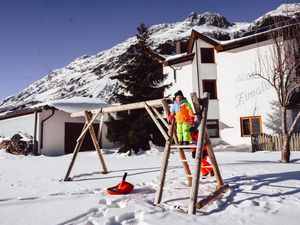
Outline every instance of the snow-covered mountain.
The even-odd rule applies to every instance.
[[[110,49],[101,52],[92,56],[82,56],[76,59],[64,68],[54,70],[43,78],[35,82],[15,95],[7,97],[0,101],[0,113],[11,111],[34,105],[38,103],[53,100],[70,98],[76,96],[99,98],[107,102],[112,102],[112,92],[117,86],[117,81],[109,78],[121,72],[125,65],[130,59],[132,50],[131,46],[136,42],[136,37],[131,37]],[[217,13],[206,12],[202,14],[195,13],[191,13],[188,18],[181,22],[155,25],[149,28],[152,32],[152,38],[154,42],[154,50],[161,54],[166,55],[174,54],[176,41],[181,41],[184,49],[193,28],[218,40],[229,40],[230,36],[239,37],[243,32],[257,29],[270,23],[270,18],[275,17],[288,18],[300,15],[300,3],[284,4],[276,9],[260,17],[252,23],[230,22],[223,16]]]

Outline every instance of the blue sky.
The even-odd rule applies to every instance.
[[[176,22],[184,20],[192,12],[217,12],[223,15],[231,22],[250,22],[269,11],[275,9],[282,3],[300,2],[296,0],[292,1],[280,0],[155,0],[0,0],[0,99],[15,94],[35,81],[40,79],[53,70],[67,65],[74,59],[83,55],[92,55],[109,48],[136,34],[136,26],[142,21],[150,26],[155,24]]]

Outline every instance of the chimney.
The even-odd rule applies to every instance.
[[[180,54],[181,52],[181,45],[180,41],[177,41],[176,44],[176,54]]]

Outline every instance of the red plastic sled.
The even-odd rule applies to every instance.
[[[108,194],[113,195],[127,194],[131,192],[133,190],[134,186],[133,184],[132,186],[132,184],[125,181],[127,174],[128,173],[124,173],[122,180],[120,183],[113,187],[107,188],[107,190]]]

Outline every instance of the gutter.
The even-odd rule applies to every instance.
[[[41,136],[40,149],[44,148],[43,147],[43,139],[44,127],[44,123],[54,115],[55,111],[56,110],[58,110],[54,107],[51,107],[47,105],[43,108],[46,110],[47,110],[51,109],[52,111],[50,115],[43,120],[42,119],[41,126]]]
[[[197,42],[198,39],[197,38],[195,43],[196,53],[196,66],[197,70],[196,68],[197,80],[197,88],[199,99],[201,95],[200,92],[200,79],[199,75],[200,77],[199,72],[199,63],[198,61],[200,56],[199,54]]]

